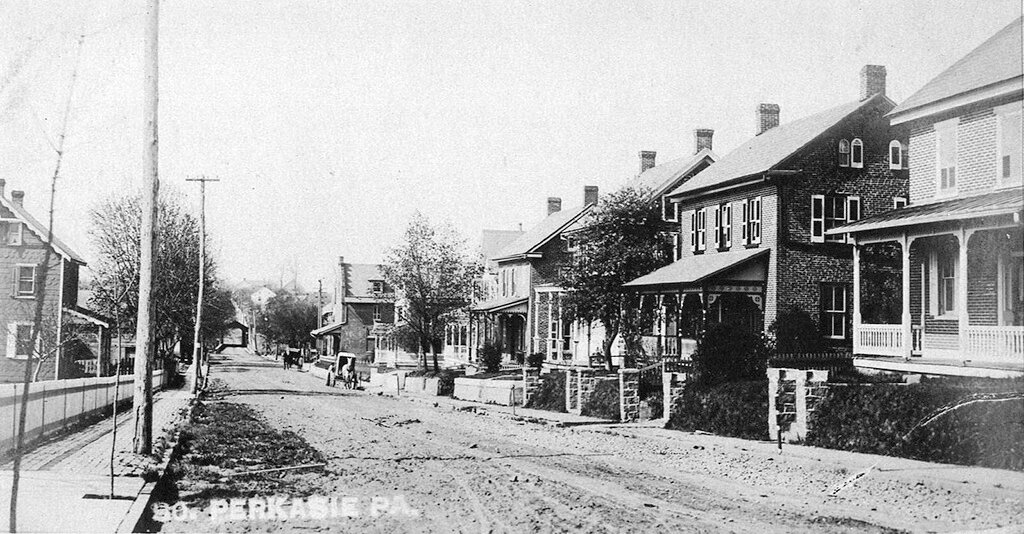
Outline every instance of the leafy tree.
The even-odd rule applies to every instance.
[[[273,342],[295,347],[303,345],[311,340],[310,332],[317,328],[317,307],[314,303],[303,300],[288,292],[282,290],[279,294],[267,301],[266,308],[267,326],[264,330],[264,335]]]
[[[154,339],[159,355],[165,358],[171,356],[175,343],[181,341],[183,346],[191,346],[198,286],[199,260],[199,225],[195,217],[187,211],[176,194],[164,194],[160,201],[160,217],[158,221],[159,247],[155,255],[154,296],[156,306]],[[106,200],[90,212],[91,224],[90,233],[97,251],[98,261],[94,263],[94,273],[92,305],[105,315],[112,316],[119,300],[123,299],[120,313],[122,331],[134,331],[138,305],[141,210],[139,195],[125,195]],[[216,264],[208,255],[206,269],[206,291],[211,294],[215,288]]]
[[[426,216],[416,211],[408,225],[401,242],[388,252],[381,269],[386,282],[394,288],[405,306],[406,326],[418,340],[418,346],[425,368],[427,351],[432,354],[434,370],[438,370],[437,350],[443,339],[445,326],[453,321],[458,311],[471,302],[477,279],[483,270],[480,262],[468,253],[465,242],[450,225],[434,226]]]
[[[569,267],[562,270],[561,285],[566,291],[563,295],[563,307],[575,319],[585,322],[600,322],[606,331],[602,348],[607,366],[611,368],[611,348],[616,336],[622,336],[629,354],[639,354],[642,325],[638,293],[622,292],[622,285],[670,263],[671,259],[664,232],[658,202],[653,202],[650,190],[642,187],[627,186],[603,198],[586,217],[581,229],[575,231],[573,237],[581,244]]]
[[[695,376],[695,386],[709,388],[720,384],[764,379],[768,358],[768,348],[763,335],[747,331],[728,324],[712,323],[700,336],[697,349],[691,357]]]
[[[216,346],[226,330],[227,323],[235,319],[236,311],[232,296],[232,292],[216,284],[213,288],[205,293],[202,318],[202,332],[206,347]]]

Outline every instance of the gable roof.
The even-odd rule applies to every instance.
[[[670,193],[670,197],[685,196],[718,186],[722,186],[741,181],[745,178],[767,172],[810,143],[831,128],[852,114],[883,101],[892,104],[883,94],[879,93],[863,101],[850,102],[773,128],[751,139],[681,185]]]
[[[659,197],[667,192],[678,180],[694,170],[704,159],[710,159],[713,163],[719,158],[711,149],[703,149],[693,155],[681,157],[653,167],[648,169],[636,177],[634,184],[652,190],[655,196]]]
[[[535,226],[521,235],[514,241],[490,258],[495,261],[514,259],[534,252],[589,211],[593,204],[587,204],[582,206],[556,212],[548,216]]]
[[[484,258],[489,260],[518,238],[525,233],[521,230],[496,230],[484,229],[481,233],[481,253]]]
[[[380,270],[380,264],[365,264],[347,263],[347,287],[344,288],[346,298],[357,297],[373,297],[371,282],[376,280],[383,281],[384,277]]]
[[[0,194],[0,205],[9,210],[14,216],[22,221],[41,241],[45,241],[48,233],[45,227],[23,208],[9,199]],[[51,247],[60,255],[66,259],[82,265],[86,265],[86,261],[62,241],[55,234],[51,236]]]
[[[1022,23],[1024,17],[1019,17],[930,81],[915,93],[897,106],[889,115],[894,116],[956,96],[1012,79],[1024,76],[1024,65],[1022,65]],[[1019,83],[1015,89],[1020,90]]]

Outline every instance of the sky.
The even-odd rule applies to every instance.
[[[638,173],[640,150],[655,150],[658,163],[693,153],[695,128],[714,128],[714,150],[722,156],[754,135],[754,108],[761,102],[779,103],[784,123],[858,98],[860,68],[867,63],[887,66],[889,98],[899,102],[1022,13],[1020,0],[955,1],[631,2],[432,1],[428,2],[227,0],[176,2],[164,0],[160,15],[159,171],[162,189],[198,209],[197,186],[184,179],[204,175],[222,180],[207,186],[207,220],[211,248],[226,279],[297,280],[308,289],[330,280],[339,255],[351,262],[377,263],[398,240],[410,217],[417,209],[436,221],[450,221],[473,246],[483,230],[528,228],[544,217],[548,196],[561,197],[566,208],[581,204],[585,184],[612,192]],[[89,211],[105,199],[137,191],[141,185],[144,4],[141,0],[10,0],[0,5],[0,170],[9,191],[25,190],[27,209],[43,220],[59,136],[67,136],[56,198],[55,232],[88,260],[95,259],[89,233]]]

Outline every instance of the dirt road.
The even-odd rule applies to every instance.
[[[366,502],[376,495],[405,503],[420,514],[393,515],[294,521],[269,525],[241,524],[221,525],[224,530],[329,529],[388,531],[492,531],[801,532],[874,532],[892,529],[947,532],[1024,525],[1024,475],[1004,471],[955,467],[792,446],[779,453],[772,444],[667,431],[655,428],[589,427],[560,428],[366,393],[324,387],[318,379],[244,353],[235,353],[214,364],[213,376],[225,380],[231,390],[224,400],[252,405],[276,427],[297,432],[328,458],[328,481],[322,492],[356,497]],[[831,495],[836,488],[877,462],[874,469]]]

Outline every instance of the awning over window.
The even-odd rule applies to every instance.
[[[854,223],[831,229],[825,233],[831,235],[838,234],[866,232],[910,226],[1003,215],[1021,212],[1024,208],[1024,194],[1019,187],[976,196],[920,205],[912,205],[904,208],[894,209]]]
[[[762,266],[757,265],[758,260],[767,258],[770,251],[766,249],[746,249],[742,250],[718,253],[711,253],[687,257],[646,275],[627,283],[623,287],[638,289],[644,287],[675,285],[698,285],[710,279],[726,275],[735,276],[735,280],[754,281],[766,281],[766,263]],[[744,270],[743,267],[752,267]]]
[[[506,297],[508,298],[497,299],[481,303],[473,307],[473,311],[491,313],[527,313],[528,309],[528,297]]]

